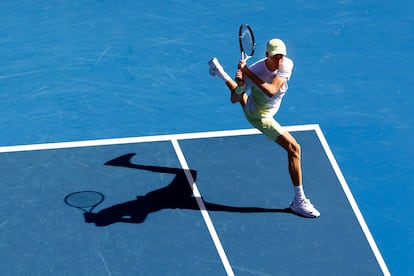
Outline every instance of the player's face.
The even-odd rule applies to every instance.
[[[269,58],[274,64],[277,69],[281,67],[283,60],[284,56],[281,54],[277,54],[273,56],[269,56]]]

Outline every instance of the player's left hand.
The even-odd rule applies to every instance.
[[[239,70],[243,70],[243,69],[246,65],[246,61],[242,59],[243,60],[240,60],[238,64],[238,68]]]
[[[239,69],[238,69],[235,76],[236,81],[239,87],[240,86],[241,86],[245,84],[245,80],[243,72]]]

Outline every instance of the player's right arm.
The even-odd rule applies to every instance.
[[[275,77],[271,83],[268,83],[262,80],[255,74],[246,66],[246,62],[242,60],[240,60],[238,68],[242,71],[243,74],[253,81],[254,84],[264,93],[268,96],[271,97],[280,91],[280,88],[284,85],[287,80],[287,78],[276,76]]]

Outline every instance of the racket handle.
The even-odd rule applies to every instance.
[[[239,68],[236,73],[235,80],[239,86],[244,85],[245,83],[244,75],[243,74],[241,70]]]
[[[245,80],[239,77],[236,77],[235,80],[237,84],[238,87],[244,86],[245,84]]]

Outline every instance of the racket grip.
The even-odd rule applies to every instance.
[[[239,86],[244,85],[245,83],[244,77],[242,72],[239,68],[236,73],[235,80]]]

